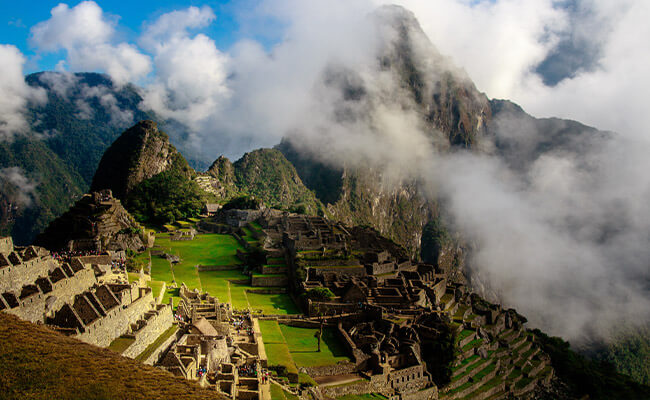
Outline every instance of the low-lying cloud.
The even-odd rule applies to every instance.
[[[11,140],[17,135],[28,134],[31,130],[25,115],[25,111],[27,106],[30,102],[41,103],[46,100],[45,91],[32,88],[25,83],[23,72],[23,66],[25,62],[25,58],[15,46],[9,45],[0,45],[0,85],[0,141],[5,140]]]
[[[380,170],[389,185],[406,180],[420,182],[426,193],[445,207],[449,223],[471,243],[470,271],[474,285],[526,315],[533,325],[576,341],[607,336],[614,326],[649,322],[650,217],[645,208],[650,195],[648,127],[645,93],[650,91],[648,38],[648,3],[642,0],[613,3],[602,0],[577,0],[572,10],[553,0],[523,1],[397,0],[412,10],[443,56],[416,34],[410,48],[431,97],[445,70],[461,81],[470,78],[491,97],[511,98],[536,114],[575,118],[619,133],[606,135],[575,125],[571,137],[559,135],[556,142],[525,115],[496,116],[490,135],[481,138],[486,152],[448,151],[445,136],[429,126],[403,78],[378,61],[400,36],[375,9],[385,1],[259,1],[243,22],[268,20],[283,26],[282,39],[270,49],[253,40],[243,40],[224,50],[200,29],[219,22],[209,7],[193,7],[164,14],[146,24],[135,43],[120,42],[115,35],[116,22],[91,1],[70,8],[62,4],[52,9],[52,17],[32,28],[32,42],[42,52],[66,50],[66,64],[72,71],[90,68],[108,72],[119,83],[138,79],[144,87],[142,107],[184,124],[189,132],[187,147],[209,162],[222,153],[234,158],[253,148],[274,145],[288,135],[298,147],[331,165]],[[566,40],[589,43],[585,59],[556,74],[553,86],[547,86],[538,66],[571,49]],[[0,105],[4,125],[21,126],[7,117],[25,106],[25,86],[1,83],[0,89],[19,93],[9,105]],[[22,55],[9,45],[1,48],[21,66]],[[93,26],[86,37],[74,28],[89,23]],[[267,28],[263,25],[243,27],[254,34]],[[16,69],[11,80],[21,81],[22,69]]]
[[[36,197],[36,191],[37,183],[29,179],[21,168],[17,167],[0,168],[0,182],[8,189],[5,193],[9,195],[9,200],[13,202],[16,207],[23,208],[30,207]]]

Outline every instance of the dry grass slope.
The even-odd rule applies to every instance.
[[[83,343],[77,340],[63,336],[44,327],[35,325],[4,313],[0,313],[0,399],[82,399],[86,400],[167,399],[223,399],[213,391],[202,389],[196,384],[173,376],[165,371],[125,358],[114,352]]]

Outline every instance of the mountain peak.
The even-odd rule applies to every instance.
[[[191,176],[191,170],[186,161],[169,141],[169,137],[163,132],[159,130],[155,121],[145,120],[139,122],[121,135],[107,150],[101,160],[91,186],[91,191],[98,191],[102,189],[111,189],[115,197],[122,199],[139,183],[171,168],[177,168],[187,176]]]

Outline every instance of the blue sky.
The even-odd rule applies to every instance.
[[[220,1],[137,0],[133,1],[107,0],[96,0],[105,13],[117,18],[117,28],[122,40],[134,43],[145,24],[168,12],[193,6],[201,7],[207,5],[213,10],[217,17],[216,21],[200,31],[213,39],[220,50],[227,50],[234,43],[243,38],[251,38],[269,47],[278,40],[281,29],[276,21],[267,20],[262,23],[266,28],[262,30],[259,19],[252,23],[246,18],[247,12],[256,5],[256,0]],[[37,55],[33,47],[29,42],[30,28],[36,24],[49,18],[51,9],[62,2],[74,7],[80,1],[60,1],[38,0],[28,2],[1,0],[0,5],[0,44],[12,44],[19,48],[28,59],[25,69],[26,74],[41,70],[52,70],[58,61],[65,57],[64,52]]]

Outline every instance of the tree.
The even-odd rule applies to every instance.
[[[334,293],[328,288],[318,287],[310,289],[306,292],[307,297],[313,301],[328,301],[335,297]]]

